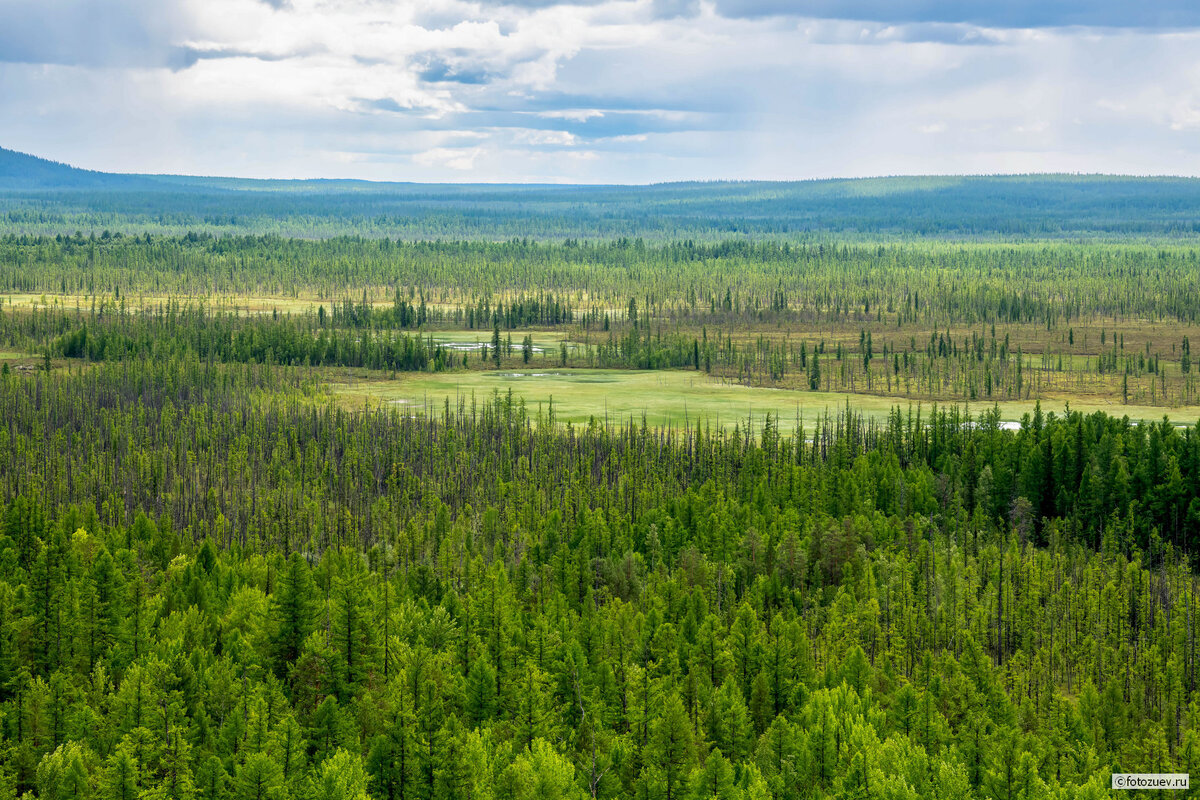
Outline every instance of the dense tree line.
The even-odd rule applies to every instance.
[[[978,402],[1036,398],[1065,391],[1106,392],[1126,403],[1168,406],[1193,404],[1200,393],[1200,377],[1192,372],[1189,338],[1185,335],[1165,354],[1147,340],[1142,348],[1126,348],[1123,336],[1100,329],[1098,354],[1069,327],[1056,341],[1046,341],[1037,355],[1026,353],[993,325],[961,334],[939,329],[919,338],[887,328],[859,327],[857,341],[845,332],[835,340],[761,330],[753,337],[738,328],[678,326],[643,313],[632,298],[620,319],[605,318],[602,329],[593,331],[587,323],[568,328],[575,342],[557,354],[537,347],[538,363],[587,368],[689,369],[753,385],[872,394],[901,398]],[[91,361],[194,356],[208,360],[414,371],[530,365],[533,343],[518,363],[511,331],[564,326],[572,310],[552,295],[492,303],[487,299],[466,310],[468,322],[479,334],[474,344],[446,337],[455,322],[444,309],[430,309],[422,296],[397,293],[390,306],[350,300],[295,312],[246,313],[238,309],[172,300],[146,307],[131,307],[124,298],[102,298],[88,306],[43,305],[0,312],[0,344],[24,352]]]
[[[191,326],[185,346],[216,358],[398,370],[473,366],[427,337],[431,331],[555,330],[573,341],[559,366],[692,369],[750,385],[881,395],[906,400],[1005,401],[1081,395],[1129,405],[1173,407],[1195,405],[1200,394],[1189,345],[1200,302],[1195,249],[1177,244],[1029,244],[910,242],[888,244],[685,241],[651,245],[629,237],[602,242],[404,242],[344,237],[322,241],[285,240],[275,236],[219,237],[193,232],[181,237],[110,235],[5,236],[0,241],[0,288],[28,293],[15,308],[0,307],[0,342],[18,352],[111,359],[161,348],[178,350],[173,327],[163,336],[160,320]],[[271,315],[239,320],[246,308]],[[495,364],[495,346],[476,365]],[[204,302],[212,319],[196,320]]]
[[[785,437],[771,420],[761,430],[649,429],[636,423],[563,428],[500,397],[449,405],[417,418],[395,412],[345,411],[322,401],[307,371],[263,364],[230,366],[180,356],[0,378],[0,732],[0,793],[61,797],[501,798],[1102,797],[1111,771],[1188,771],[1196,755],[1196,581],[1188,563],[1199,531],[1200,431],[1075,413],[1030,415],[1018,431],[1002,430],[995,413],[969,417],[953,408],[895,413],[881,425],[844,413]]]
[[[1098,548],[1106,531],[1121,531],[1121,546],[1148,547],[1155,535],[1192,554],[1200,527],[1200,439],[1197,428],[1158,423],[1136,424],[1101,414],[1029,414],[1019,431],[1004,430],[994,409],[971,418],[958,407],[893,413],[884,424],[851,416],[816,421],[789,437],[767,430],[760,447],[747,429],[613,432],[592,426],[562,439],[547,425],[516,426],[524,411],[512,402],[460,397],[457,405],[427,409],[442,425],[495,428],[516,465],[487,450],[467,459],[456,451],[461,434],[435,437],[424,417],[352,413],[322,402],[318,381],[304,373],[261,365],[227,367],[190,358],[98,365],[74,374],[6,375],[0,385],[0,406],[9,425],[0,434],[7,454],[0,480],[11,495],[34,492],[53,507],[87,498],[110,502],[105,522],[129,522],[131,510],[150,507],[170,517],[172,528],[203,537],[225,516],[225,535],[246,537],[257,513],[281,520],[307,519],[314,546],[375,544],[378,528],[408,524],[411,504],[437,497],[452,508],[496,504],[507,481],[532,516],[603,500],[640,515],[642,502],[717,478],[755,483],[763,474],[784,474],[761,491],[811,511],[963,515],[996,525],[1017,522],[1036,543],[1044,543],[1047,521],[1059,521],[1068,535]],[[294,531],[272,527],[257,534],[287,551],[297,546]],[[580,477],[568,498],[553,490],[564,462]],[[110,451],[113,438],[142,443],[139,457]],[[867,506],[844,495],[846,485],[859,486],[871,498]],[[936,498],[901,483],[901,475],[923,487],[937,486]],[[289,387],[283,399],[244,399],[273,394],[275,387]],[[305,485],[303,494],[285,491],[293,477]],[[655,490],[632,488],[643,473]],[[654,460],[640,454],[654,441]],[[585,463],[596,465],[584,482]]]
[[[935,176],[789,182],[701,182],[630,186],[431,185],[350,181],[264,181],[178,176],[117,175],[78,170],[0,149],[0,225],[24,233],[96,230],[273,234],[320,239],[350,233],[370,237],[503,239],[515,236],[543,239],[613,239],[628,235],[653,239],[804,238],[819,234],[847,237],[1038,237],[1119,236],[1194,237],[1199,231],[1194,211],[1200,198],[1200,186],[1195,179],[1060,175],[984,176]]]
[[[438,371],[460,366],[462,356],[434,339],[417,334],[398,333],[390,328],[339,328],[321,310],[318,314],[288,315],[243,315],[170,302],[160,309],[129,312],[120,304],[105,302],[87,312],[50,310],[0,317],[0,340],[12,346],[44,351],[55,356],[92,362],[189,357],[228,363],[273,363],[289,365],[363,367],[379,370]]]
[[[488,301],[487,321],[476,327],[491,327],[491,308],[538,302],[540,309],[508,311],[499,322],[507,327],[554,324],[555,305],[559,321],[585,320],[600,328],[605,317],[622,318],[632,297],[647,317],[698,324],[779,322],[785,324],[884,322],[890,326],[916,324],[941,330],[945,325],[1026,324],[1061,326],[1075,321],[1156,320],[1195,322],[1200,304],[1196,248],[1181,244],[948,243],[916,240],[889,244],[753,242],[738,241],[648,243],[624,238],[603,242],[538,243],[527,240],[439,242],[342,237],[321,241],[292,240],[273,236],[216,237],[191,233],[184,236],[60,235],[53,237],[7,234],[0,238],[0,291],[98,296],[207,296],[236,294],[282,298],[315,295],[321,302],[342,304],[348,286],[367,288],[372,300],[388,304],[399,290],[411,297],[415,289],[427,303],[455,306],[447,319],[465,327],[469,309]]]

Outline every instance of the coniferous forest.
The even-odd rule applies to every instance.
[[[548,211],[534,225],[559,234],[530,239],[384,235],[323,216],[344,235],[293,240],[272,230],[182,232],[128,210],[154,201],[132,177],[133,188],[91,188],[79,199],[109,230],[27,230],[34,188],[12,201],[0,253],[0,798],[364,800],[934,798],[985,800],[1109,797],[1110,773],[1200,770],[1200,422],[1191,345],[1200,299],[1196,244],[1189,231],[1156,228],[1143,240],[1115,231],[1079,239],[1022,235],[943,238],[920,214],[849,236],[581,237]],[[604,413],[605,382],[650,372],[766,397],[834,397],[821,413],[710,416],[682,411],[670,424]],[[464,391],[414,406],[342,389],[405,387],[438,375],[469,382],[515,375],[542,381],[551,373],[594,393],[592,414],[563,414],[551,388],[534,403],[510,390]],[[223,188],[288,231],[318,196],[259,198]],[[718,208],[730,187],[674,188],[698,208]],[[1105,187],[1063,179],[1046,185],[1087,198]],[[512,225],[508,203],[493,215],[474,209],[490,232]],[[1149,183],[1138,190],[1154,198],[1195,185]],[[949,217],[962,189],[928,206]],[[1110,223],[1102,214],[1078,225],[1094,233]]]

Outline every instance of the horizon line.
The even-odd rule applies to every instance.
[[[759,184],[774,185],[915,179],[1008,179],[1031,178],[1074,178],[1200,181],[1200,174],[1164,173],[1137,173],[1066,171],[935,173],[924,172],[877,174],[850,176],[815,176],[800,178],[697,178],[635,183],[544,181],[427,181],[341,177],[252,177],[233,175],[211,175],[167,172],[120,172],[88,168],[23,151],[0,146],[0,153],[9,153],[58,167],[94,175],[150,179],[182,179],[216,181],[239,181],[269,183],[356,183],[372,185],[521,187],[556,188],[645,188],[683,186],[694,184],[713,185]]]

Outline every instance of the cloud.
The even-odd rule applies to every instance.
[[[225,174],[425,180],[638,181],[707,178],[793,178],[887,173],[1051,169],[1200,173],[1200,33],[1200,8],[1174,0],[1138,5],[1074,1],[1001,3],[880,0],[597,0],[563,3],[546,0],[110,0],[0,0],[0,144],[99,169]]]
[[[425,82],[443,83],[447,82],[463,84],[484,85],[494,78],[493,74],[485,69],[456,66],[439,57],[431,57],[424,66],[419,68],[418,74]]]
[[[419,153],[413,156],[413,161],[419,165],[429,167],[445,167],[453,170],[464,171],[473,169],[477,160],[484,152],[483,148],[479,147],[469,148],[436,148]]]
[[[1130,28],[1186,28],[1200,25],[1200,5],[1190,0],[1155,0],[1149,4],[1125,0],[951,0],[715,0],[716,12],[728,17],[790,16],[829,19],[868,20],[897,23],[959,23],[1002,28],[1034,28],[1076,26]]]
[[[1169,127],[1174,131],[1200,130],[1200,105],[1194,101],[1190,103],[1185,101],[1178,104],[1169,111]]]
[[[194,60],[188,50],[172,41],[183,25],[179,9],[170,2],[162,3],[151,0],[110,0],[106,2],[94,2],[90,0],[0,0],[0,62],[94,66],[99,67],[186,67]]]
[[[823,44],[883,45],[902,43],[934,43],[973,46],[1007,44],[1029,36],[1028,32],[982,27],[965,23],[934,22],[900,23],[854,20],[802,19],[797,27],[808,42]]]
[[[568,131],[554,130],[520,130],[515,132],[516,141],[538,146],[572,146],[578,142],[578,137]]]
[[[598,109],[557,109],[552,110],[537,112],[537,116],[549,119],[562,119],[580,123],[604,117],[605,112]]]
[[[667,19],[677,17],[687,17],[694,16],[700,12],[701,5],[699,0],[651,0],[651,7],[653,15],[658,18]]]

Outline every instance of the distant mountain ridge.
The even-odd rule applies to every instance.
[[[347,178],[250,178],[172,174],[118,173],[90,170],[0,146],[0,189],[123,187],[131,188],[196,187],[213,190],[279,189],[330,191],[372,189],[427,191],[433,189],[450,193],[465,190],[580,190],[720,192],[734,188],[808,187],[814,195],[825,195],[831,191],[848,196],[870,197],[905,190],[936,191],[965,181],[1071,183],[1087,184],[1096,182],[1133,183],[1189,183],[1200,187],[1200,178],[1176,176],[1139,176],[1115,174],[1084,174],[1052,173],[968,175],[940,174],[786,180],[702,180],[665,182],[646,184],[568,184],[546,183],[428,183]]]
[[[568,185],[547,184],[432,184],[335,178],[325,179],[262,179],[221,176],[201,176],[166,174],[117,173],[89,170],[18,151],[0,147],[0,190],[73,189],[104,188],[142,189],[190,187],[216,191],[269,190],[295,190],[329,192],[384,188],[393,190],[403,187],[438,187],[450,191],[466,186],[514,189],[518,187],[564,188]]]
[[[98,188],[105,186],[129,185],[131,176],[92,171],[8,149],[0,148],[0,189]]]
[[[920,237],[1013,239],[1077,237],[1200,238],[1200,178],[1049,174],[976,176],[939,175],[793,181],[716,181],[638,185],[432,184],[354,180],[284,180],[107,173],[82,169],[0,147],[0,233],[49,234],[107,230],[281,235],[316,239],[347,235],[407,239],[595,239],[644,238],[648,240],[802,239],[817,234],[866,238]]]

